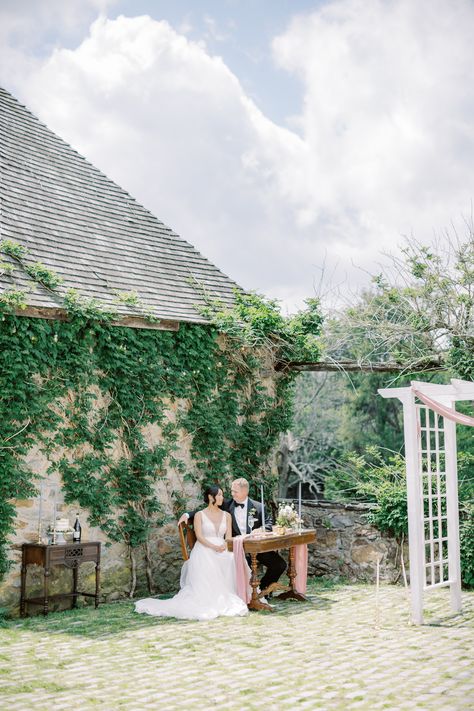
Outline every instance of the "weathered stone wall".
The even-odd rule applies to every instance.
[[[76,511],[80,515],[83,541],[100,541],[102,545],[101,568],[101,597],[104,602],[126,597],[130,592],[132,564],[126,545],[110,542],[100,529],[91,527],[88,523],[88,511],[76,505],[65,504],[59,475],[50,471],[51,462],[66,454],[63,450],[54,451],[50,461],[38,447],[32,447],[25,460],[27,465],[37,476],[37,486],[43,485],[42,521],[44,538],[48,524],[52,521],[55,499],[57,516],[74,522]],[[190,511],[203,505],[200,487],[186,479],[176,469],[169,467],[166,472],[166,478],[160,479],[156,485],[157,496],[170,523],[156,528],[150,538],[150,549],[152,576],[156,593],[174,592],[178,586],[182,561],[176,520],[180,512],[175,510],[176,500],[186,501]],[[0,607],[7,608],[13,615],[19,611],[20,586],[21,548],[23,543],[38,541],[39,498],[15,501],[17,512],[15,533],[10,537],[11,545],[9,557],[12,562],[11,570],[0,583]],[[197,467],[191,456],[192,437],[183,431],[172,456],[185,465],[187,473],[193,472],[197,474]],[[50,594],[71,590],[72,571],[61,567],[51,569]],[[148,595],[143,550],[135,549],[136,569],[136,595]],[[42,594],[42,583],[41,572],[37,566],[28,566],[28,597]],[[93,591],[95,587],[94,564],[84,564],[79,571],[79,589]],[[187,400],[165,401],[165,416],[167,421],[175,423],[178,412],[190,406]],[[149,424],[143,429],[143,435],[151,448],[161,442],[161,428],[155,424]],[[261,372],[261,383],[270,393],[275,388],[274,371],[268,354],[268,367]],[[110,455],[117,460],[124,456],[122,444],[118,438],[113,447]],[[102,407],[104,395],[98,390],[93,388],[96,408]],[[72,460],[79,453],[68,450],[67,454]],[[31,605],[31,612],[37,607]]]
[[[131,564],[129,552],[124,544],[111,543],[100,529],[91,527],[88,522],[88,511],[75,505],[69,505],[64,502],[59,475],[49,472],[50,460],[36,446],[29,451],[25,463],[39,476],[38,485],[43,484],[42,518],[43,522],[42,532],[44,537],[48,524],[52,521],[55,497],[58,516],[74,522],[76,512],[79,513],[82,529],[82,540],[102,542],[101,571],[101,599],[107,601],[128,597],[131,581]],[[168,592],[176,590],[182,562],[172,495],[176,491],[194,508],[201,499],[200,488],[191,482],[184,481],[183,476],[173,469],[168,469],[166,478],[159,481],[156,486],[158,497],[172,523],[156,528],[151,538],[152,568],[156,592]],[[11,538],[10,558],[13,566],[0,584],[0,607],[7,608],[13,615],[19,611],[20,588],[21,544],[27,542],[36,542],[38,536],[39,498],[16,501],[17,513],[15,533]],[[71,590],[72,571],[62,567],[52,568],[50,582],[50,594]],[[36,566],[28,566],[28,596],[42,595],[42,579],[40,569]],[[94,564],[83,564],[79,571],[79,589],[93,591],[95,587]],[[136,594],[148,594],[143,553],[140,548],[136,551],[137,569],[137,581]],[[183,436],[174,456],[184,462],[189,472],[196,469],[190,454],[190,438]],[[151,425],[145,434],[151,447],[160,441],[160,428]],[[174,419],[176,409],[183,404],[178,402],[169,407],[167,414],[169,421]],[[120,445],[118,441],[116,455],[120,456]],[[40,610],[39,606],[31,606],[31,611]],[[79,598],[80,605],[83,599]]]
[[[317,533],[316,543],[309,547],[309,558],[308,571],[310,575],[340,575],[352,581],[375,581],[377,561],[380,560],[380,576],[383,581],[395,582],[399,580],[401,567],[400,560],[400,547],[395,539],[382,533],[367,523],[367,516],[371,506],[363,504],[346,504],[331,502],[305,502],[302,509],[305,526],[315,528]],[[404,560],[406,564],[407,559],[405,550]]]

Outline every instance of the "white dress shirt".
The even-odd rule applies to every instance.
[[[248,496],[244,503],[243,507],[235,505],[234,513],[235,519],[240,530],[242,535],[246,535],[247,531],[246,532],[247,524]]]

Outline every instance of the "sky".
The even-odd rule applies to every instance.
[[[132,0],[0,0],[0,82],[52,129],[245,288],[279,299],[286,313],[302,307],[305,298],[320,295],[329,302],[338,293],[351,299],[408,239],[428,244],[456,230],[462,236],[472,212],[474,161],[473,0]]]

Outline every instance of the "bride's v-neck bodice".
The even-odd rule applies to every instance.
[[[224,539],[226,532],[226,517],[223,511],[220,522],[218,526],[216,525],[204,511],[202,511],[202,532],[203,536],[207,539],[218,538]]]

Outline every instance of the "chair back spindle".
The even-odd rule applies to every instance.
[[[178,526],[182,556],[184,561],[188,560],[191,551],[196,541],[196,537],[192,526],[183,522]]]

